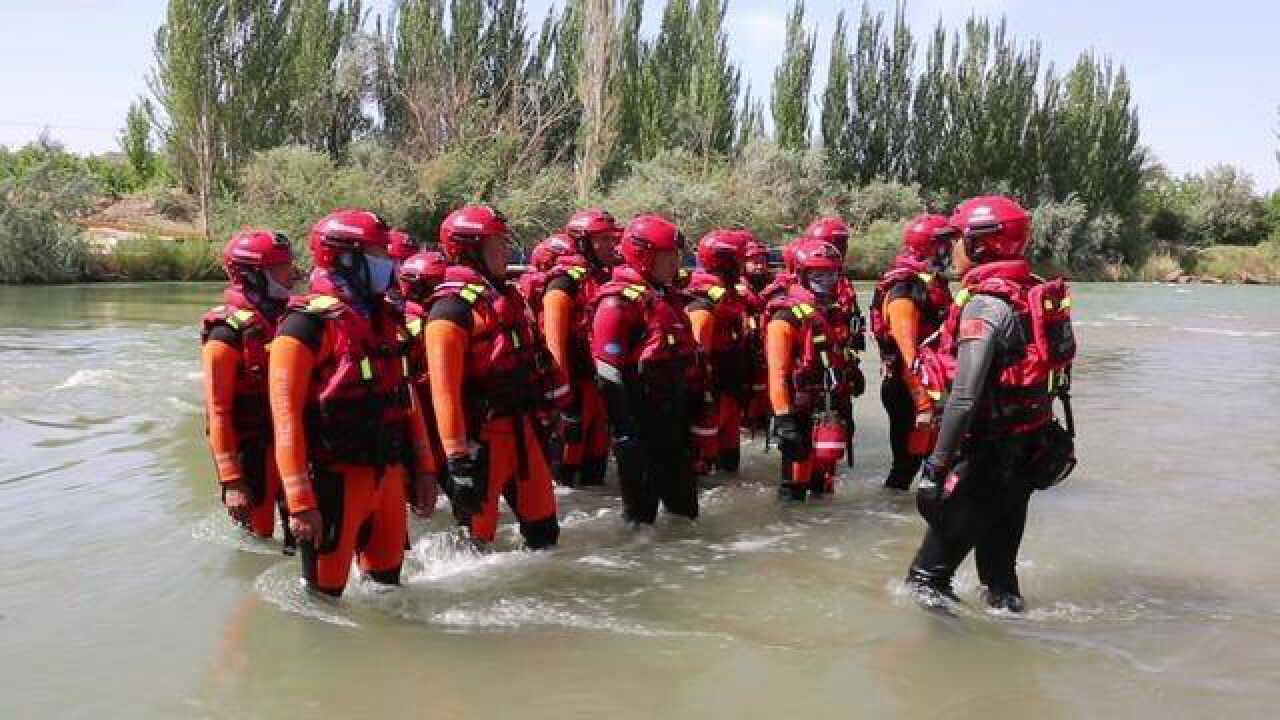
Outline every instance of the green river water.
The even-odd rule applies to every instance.
[[[517,551],[513,527],[503,528],[498,552],[481,556],[464,549],[449,531],[446,512],[414,525],[404,588],[387,592],[357,582],[339,604],[313,600],[298,588],[296,561],[240,535],[219,509],[203,434],[196,321],[219,296],[214,285],[162,284],[0,289],[0,718],[199,717],[233,718],[390,717],[470,718],[1189,717],[1275,717],[1280,689],[1280,288],[1083,285],[1076,288],[1081,354],[1075,376],[1082,465],[1067,485],[1035,496],[1020,566],[1030,611],[1022,618],[982,612],[971,564],[956,583],[969,605],[952,618],[924,612],[903,593],[900,580],[923,531],[911,498],[879,489],[888,461],[885,419],[874,390],[859,404],[858,466],[844,474],[834,499],[780,506],[772,488],[777,457],[751,442],[741,477],[708,483],[697,524],[664,520],[647,532],[623,527],[615,490],[561,492],[562,547],[538,556]]]

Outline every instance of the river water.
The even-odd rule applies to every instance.
[[[857,468],[845,472],[833,500],[780,506],[772,488],[776,458],[750,443],[742,476],[704,489],[704,517],[694,524],[666,519],[648,532],[623,528],[613,490],[562,493],[563,545],[549,555],[517,552],[514,528],[505,527],[498,553],[477,557],[456,541],[443,512],[429,522],[414,521],[405,588],[388,592],[356,583],[340,603],[312,600],[297,587],[297,565],[274,545],[245,540],[218,509],[203,432],[195,322],[218,297],[215,286],[174,284],[0,289],[0,718],[117,717],[747,718],[836,717],[1274,717],[1280,693],[1280,288],[1087,285],[1076,288],[1081,354],[1075,377],[1082,465],[1068,485],[1035,496],[1020,568],[1030,611],[1020,619],[981,611],[971,563],[956,584],[969,604],[952,617],[922,611],[902,592],[901,578],[923,531],[910,497],[878,488],[888,464],[884,415],[875,398],[860,402]]]

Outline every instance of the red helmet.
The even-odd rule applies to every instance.
[[[624,230],[619,246],[619,250],[625,262],[634,269],[644,274],[650,273],[653,268],[655,253],[663,250],[678,251],[684,248],[684,237],[676,225],[664,217],[654,214],[638,215],[630,221]]]
[[[907,223],[903,228],[902,247],[904,254],[923,260],[935,257],[940,252],[949,251],[950,244],[957,234],[945,216],[932,214],[921,214]]]
[[[580,241],[604,234],[616,236],[622,234],[622,229],[610,213],[601,209],[586,209],[574,213],[567,222],[564,230],[567,235],[576,241]]]
[[[796,271],[802,275],[807,272],[825,270],[840,271],[843,266],[843,259],[838,249],[830,243],[819,240],[807,239],[792,244],[794,260]]]
[[[267,230],[258,229],[241,231],[230,238],[223,251],[223,265],[229,274],[233,268],[263,268],[294,262],[292,246],[284,234]]]
[[[468,251],[478,251],[486,238],[505,237],[510,233],[506,219],[500,212],[486,205],[469,205],[458,209],[449,214],[441,225],[439,232],[440,246],[449,258],[456,262]]]
[[[847,253],[850,231],[849,226],[841,218],[834,216],[824,216],[811,223],[806,229],[804,235],[805,239],[822,241],[833,245],[843,257]]]
[[[745,258],[745,238],[735,230],[712,230],[700,240],[697,250],[697,262],[707,272],[740,272]]]
[[[545,272],[551,269],[560,257],[574,254],[576,250],[572,239],[564,233],[554,233],[534,247],[530,255],[530,263],[534,269],[540,272]]]
[[[979,263],[1022,257],[1030,240],[1030,215],[1016,202],[1004,196],[985,196],[965,200],[954,211],[949,223],[964,236],[966,253],[972,262]]]
[[[332,269],[338,255],[344,252],[362,252],[368,248],[387,248],[389,243],[389,227],[377,214],[370,211],[350,209],[331,212],[319,221],[312,229],[309,236],[309,244],[315,266],[324,269]]]
[[[398,278],[402,292],[408,299],[420,301],[430,295],[438,284],[443,282],[449,263],[444,254],[437,250],[422,250],[404,260],[398,271]]]
[[[403,262],[422,249],[422,242],[405,231],[398,229],[392,229],[389,234],[388,255],[397,262]]]

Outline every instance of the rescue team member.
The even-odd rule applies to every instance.
[[[559,257],[574,253],[573,242],[562,233],[556,233],[538,243],[530,253],[530,266],[516,281],[518,290],[533,311],[536,318],[540,319],[543,311],[542,305],[548,273],[556,264]]]
[[[934,401],[910,369],[915,361],[918,345],[940,328],[953,301],[944,272],[950,264],[951,247],[956,234],[945,216],[924,214],[904,225],[901,251],[877,284],[870,313],[871,332],[878,345],[882,362],[881,398],[889,419],[890,444],[894,461],[884,486],[894,489],[908,489],[925,456],[931,450],[936,428]]]
[[[842,271],[839,276],[836,295],[829,318],[834,345],[848,364],[856,366],[859,361],[857,354],[866,350],[865,320],[860,307],[855,287],[844,272],[842,264]],[[841,218],[827,215],[816,220],[808,226],[803,237],[807,240],[815,240],[828,243],[836,248],[843,262],[847,265],[848,255],[849,227]],[[859,382],[854,388],[854,397],[862,396],[864,383]],[[857,375],[860,381],[861,375],[860,371]]]
[[[444,281],[448,263],[446,256],[438,250],[422,250],[404,260],[397,270],[398,285],[405,302],[405,342],[410,374],[417,398],[422,406],[422,412],[433,457],[434,466],[441,474],[447,465],[432,405],[427,367],[424,332],[426,320],[425,305],[437,286]]]
[[[1075,354],[1075,342],[1070,323],[1070,298],[1063,280],[1045,282],[1033,275],[1024,256],[1030,236],[1030,217],[1016,202],[1003,197],[980,197],[966,201],[957,208],[949,221],[961,234],[954,251],[963,286],[942,333],[940,352],[954,357],[954,380],[946,401],[936,447],[924,463],[917,497],[918,505],[929,526],[906,581],[929,604],[953,597],[950,580],[970,550],[975,550],[978,574],[990,607],[1018,613],[1025,609],[1015,568],[1031,491],[1060,482],[1074,465],[1074,452],[1058,443],[1067,434],[1054,420],[1052,402]],[[922,361],[930,349],[921,349]]]
[[[748,304],[747,329],[749,396],[743,415],[743,426],[754,432],[766,429],[771,414],[767,385],[767,364],[764,351],[764,328],[768,320],[763,316],[765,305],[762,295],[773,279],[768,263],[768,249],[748,231],[743,232],[746,243],[744,271],[746,288],[744,294]]]
[[[747,397],[749,351],[746,319],[749,309],[744,287],[739,286],[745,256],[746,238],[733,230],[713,230],[703,237],[697,248],[698,267],[692,275],[687,292],[692,299],[686,308],[694,336],[706,361],[709,373],[707,412],[694,420],[693,431],[695,437],[696,467],[704,473],[717,466],[723,472],[736,473],[740,464],[740,429],[743,405]]]
[[[760,293],[772,282],[772,272],[769,266],[768,250],[765,245],[750,235],[747,244],[744,263],[744,276],[753,293]]]
[[[406,488],[417,512],[428,516],[435,506],[436,478],[420,406],[413,398],[399,332],[404,319],[385,298],[393,282],[394,263],[387,255],[389,229],[376,214],[362,210],[338,210],[326,216],[311,229],[309,244],[315,266],[308,295],[294,299],[272,345],[269,366],[270,403],[276,441],[276,453],[293,529],[301,544],[304,575],[310,588],[335,597],[343,592],[354,557],[372,581],[397,585],[407,539]],[[407,467],[407,456],[414,457],[413,468]]]
[[[534,321],[524,300],[504,278],[510,254],[509,229],[504,217],[488,206],[466,206],[451,213],[440,227],[440,245],[453,264],[428,302],[425,340],[432,401],[447,462],[447,490],[459,519],[468,527],[473,541],[486,546],[495,540],[501,496],[518,518],[521,535],[529,549],[540,549],[556,545],[560,531],[549,461],[536,417],[552,402],[568,397],[567,383],[552,376],[554,368],[543,366]]]
[[[297,274],[290,242],[284,235],[266,230],[249,230],[232,235],[223,252],[223,266],[231,285],[224,290],[224,303],[205,315],[201,326],[202,358],[208,437],[225,506],[230,517],[261,538],[273,536],[277,506],[283,507],[280,478],[273,453],[271,417],[267,389],[268,351],[278,323],[285,311]],[[286,523],[286,550],[291,545]]]
[[[688,298],[675,289],[684,239],[677,226],[659,215],[640,215],[629,221],[618,247],[624,263],[614,269],[611,281],[599,290],[593,319],[591,341],[596,370],[610,419],[625,519],[632,523],[653,524],[660,502],[668,512],[693,519],[698,515],[698,497],[690,441],[690,399],[699,389],[697,349],[684,309]]]
[[[786,294],[775,297],[767,308],[770,318],[766,331],[770,402],[774,413],[773,433],[782,457],[779,497],[803,501],[809,493],[820,495],[834,491],[835,465],[845,450],[848,430],[838,406],[848,403],[848,389],[843,376],[847,369],[833,342],[830,325],[843,261],[836,247],[821,241],[807,240],[794,245],[793,256],[796,280],[788,288]]]
[[[557,468],[557,479],[563,486],[597,486],[603,484],[610,447],[610,437],[604,401],[595,380],[595,369],[590,347],[591,303],[597,290],[609,280],[611,269],[618,263],[617,246],[622,230],[608,212],[598,209],[587,209],[575,213],[566,224],[564,232],[571,240],[572,252],[559,255],[555,264],[546,273],[546,289],[542,301],[543,310],[542,325],[548,349],[559,371],[569,379],[571,391],[566,410],[561,414],[560,433],[562,452]]]

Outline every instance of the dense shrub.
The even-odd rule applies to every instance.
[[[183,281],[214,280],[223,278],[219,243],[200,240],[178,240],[154,237],[141,237],[121,240],[104,256],[96,259],[95,275],[103,278],[139,281]]]
[[[64,282],[79,279],[84,273],[87,254],[83,233],[73,222],[90,210],[92,200],[102,192],[101,184],[86,167],[57,147],[27,147],[17,153],[4,152],[0,159],[0,283],[37,283]]]

